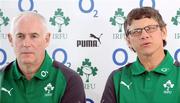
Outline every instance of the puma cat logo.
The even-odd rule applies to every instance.
[[[98,40],[98,41],[101,45],[101,40],[100,39],[103,34],[99,34],[101,35],[98,37],[93,34],[90,34],[90,38],[91,37]]]
[[[129,90],[130,90],[130,86],[132,83],[132,82],[128,84],[130,85],[127,84],[123,81],[122,81],[119,83],[127,87],[128,89]]]
[[[2,87],[1,90],[2,91],[7,92],[11,97],[11,91],[13,88],[9,89],[11,90],[7,90],[8,89]]]

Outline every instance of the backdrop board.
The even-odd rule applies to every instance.
[[[113,0],[0,0],[0,67],[4,66],[11,61],[15,59],[15,56],[13,50],[8,41],[7,36],[10,28],[10,24],[12,17],[23,11],[36,11],[41,14],[46,18],[51,36],[51,41],[50,45],[47,49],[47,51],[50,55],[52,59],[54,59],[63,63],[67,66],[76,71],[81,77],[83,81],[86,94],[87,98],[87,103],[99,103],[105,86],[106,81],[109,75],[112,71],[121,67],[128,63],[133,62],[136,58],[136,54],[131,51],[128,47],[124,37],[123,23],[126,16],[130,10],[137,7],[150,6],[154,8],[159,10],[167,24],[168,35],[167,40],[167,44],[165,48],[168,49],[175,60],[180,60],[180,17],[180,1],[178,0]]]

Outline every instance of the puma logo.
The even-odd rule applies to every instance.
[[[98,37],[93,34],[90,34],[90,38],[91,37],[98,40],[99,43],[101,44],[101,43],[100,39],[103,34],[99,34],[101,35]]]
[[[2,87],[1,90],[2,91],[7,92],[11,97],[11,91],[13,88],[9,89],[11,90],[7,90],[8,89]]]
[[[123,81],[122,81],[119,83],[127,87],[128,89],[129,90],[130,90],[130,86],[132,83],[132,82],[128,84],[130,85],[127,84]]]

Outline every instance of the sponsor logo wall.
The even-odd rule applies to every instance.
[[[165,48],[169,50],[171,54],[175,59],[180,61],[180,4],[179,0],[164,1],[166,0],[0,0],[0,67],[4,66],[11,61],[15,59],[14,55],[13,50],[8,42],[7,35],[9,31],[12,18],[14,16],[18,13],[24,11],[35,11],[41,14],[46,18],[51,36],[51,41],[50,46],[46,49],[52,58],[63,63],[77,72],[81,77],[84,83],[84,87],[86,92],[87,99],[87,103],[99,103],[103,92],[106,81],[109,75],[112,71],[125,65],[130,62],[134,61],[136,58],[136,54],[129,50],[129,49],[125,42],[124,37],[123,23],[125,19],[128,12],[135,7],[150,6],[159,10],[167,24],[168,32],[167,45]]]

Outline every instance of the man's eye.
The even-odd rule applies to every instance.
[[[39,36],[37,35],[32,35],[31,37],[33,38],[37,38]]]
[[[133,34],[136,34],[141,33],[141,30],[135,30],[134,29]]]
[[[17,38],[23,38],[25,36],[21,35],[17,35]]]
[[[154,31],[156,28],[154,27],[149,27],[145,29],[147,33],[148,32],[149,33]]]
[[[155,27],[149,27],[149,29],[153,30],[157,28]]]
[[[34,35],[31,37],[35,38],[38,36]]]
[[[39,35],[37,33],[33,33],[31,36],[31,38],[38,38]]]

